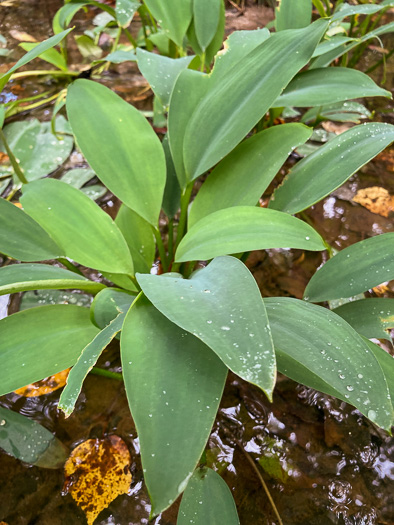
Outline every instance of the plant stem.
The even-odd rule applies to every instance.
[[[0,129],[0,139],[3,143],[10,160],[12,166],[16,175],[22,184],[27,184],[28,182],[21,168],[20,167],[16,158],[12,152],[7,142],[6,138],[2,129]]]
[[[168,226],[168,244],[167,248],[170,261],[171,259],[172,261],[173,254],[173,250],[174,246],[173,246],[174,220],[172,219],[170,219]]]
[[[50,75],[51,76],[75,76],[73,77],[79,76],[79,72],[70,71],[50,70],[39,70],[35,71],[31,70],[30,71],[20,72],[12,74],[11,78],[12,80],[25,77],[32,76]]]
[[[323,4],[321,0],[312,0],[314,5],[319,13],[320,16],[323,17],[327,17],[327,13],[326,12]]]
[[[166,254],[163,242],[160,233],[159,229],[158,229],[153,226],[152,227],[153,231],[156,241],[162,266],[164,272],[167,272],[168,268],[168,263]]]
[[[58,98],[59,94],[58,92],[50,97],[28,105],[26,106],[19,106],[19,108],[12,111],[12,115],[18,114],[28,110],[34,109],[44,105]]]
[[[175,248],[178,246],[183,237],[185,233],[187,222],[188,205],[190,200],[193,187],[193,182],[190,182],[186,187],[181,197],[181,210],[180,217],[177,230],[177,235],[176,239]]]
[[[91,371],[91,373],[113,379],[121,381],[123,380],[123,376],[122,373],[113,372],[97,367],[93,367]]]
[[[131,34],[126,28],[123,28],[124,33],[131,44],[132,44],[135,49],[137,49],[138,46],[136,41]]]

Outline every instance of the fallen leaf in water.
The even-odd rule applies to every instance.
[[[37,42],[37,40],[31,35],[23,31],[19,31],[19,30],[14,29],[9,31],[9,34],[15,39],[22,42]]]
[[[103,439],[90,439],[80,444],[73,450],[64,467],[65,479],[63,494],[70,493],[73,498],[86,515],[88,525],[92,525],[99,513],[106,508],[117,496],[128,492],[132,478],[129,468],[131,459],[129,451],[124,441],[118,436],[112,435]]]
[[[352,200],[357,203],[363,206],[373,213],[380,215],[387,218],[394,210],[394,196],[391,196],[387,190],[381,187],[374,186],[364,189],[358,190]]]
[[[6,154],[2,152],[0,152],[0,164],[5,164],[9,162],[9,156]],[[1,525],[1,521],[0,524]]]
[[[42,380],[26,386],[15,390],[15,393],[21,396],[28,397],[35,397],[47,394],[65,386],[70,369],[70,368],[65,370],[57,373]],[[15,203],[13,204],[17,205],[20,203]]]

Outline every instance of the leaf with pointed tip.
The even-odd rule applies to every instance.
[[[48,430],[37,422],[11,410],[0,407],[0,419],[2,422],[0,429],[0,448],[10,455],[26,463],[43,468],[49,468],[54,469],[62,467],[68,455],[66,447]]]
[[[141,6],[140,2],[135,0],[117,0],[116,3],[115,12],[116,18],[121,27],[126,28],[130,23],[135,13]]]
[[[62,54],[56,50],[51,48],[41,53],[39,58],[53,65],[59,69],[67,72],[67,64]],[[26,51],[29,51],[40,45],[40,43],[32,42],[22,42],[19,46]]]
[[[304,29],[291,30],[274,34],[250,53],[234,68],[230,69],[219,81],[213,83],[207,94],[193,112],[186,128],[183,146],[187,179],[192,180],[209,169],[231,151],[244,137],[262,117],[293,77],[309,60],[317,44],[323,35],[328,23],[324,20],[319,20]]]
[[[311,23],[312,15],[312,4],[311,0],[297,0],[295,3],[294,0],[282,0],[275,11],[275,25],[276,31],[280,31],[290,29],[302,28],[309,25]]]
[[[152,90],[159,99],[163,106],[168,106],[171,94],[176,80],[180,72],[188,67],[195,55],[192,55],[175,59],[153,53],[137,48],[136,54],[139,68],[142,74],[149,83]]]
[[[98,333],[95,337],[83,350],[77,361],[71,370],[68,376],[66,385],[60,397],[58,408],[64,412],[66,417],[70,416],[74,409],[77,400],[82,388],[84,380],[95,364],[103,351],[117,334],[121,331],[126,313],[119,313],[117,317],[110,322],[105,328]]]
[[[192,17],[192,4],[193,0],[173,0],[170,2],[164,2],[161,0],[144,0],[144,2],[154,17],[167,35],[178,47],[183,48],[183,40]]]
[[[123,374],[128,400],[140,441],[142,464],[146,483],[152,504],[151,515],[156,515],[170,506],[184,489],[201,456],[210,433],[222,394],[227,373],[227,369],[212,351],[198,339],[184,331],[172,323],[141,295],[134,303],[125,320],[121,336],[121,351]]]
[[[239,145],[217,165],[202,186],[193,202],[189,213],[188,222],[189,228],[202,218],[218,210],[235,206],[255,205],[293,149],[305,143],[311,136],[312,130],[301,124],[293,123],[273,127],[256,134]]]
[[[105,328],[107,326],[121,313],[126,313],[130,307],[136,296],[114,288],[106,288],[97,294],[92,303],[91,308],[91,319],[93,323],[101,329]]]
[[[386,7],[381,5],[351,5],[347,3],[341,5],[332,16],[331,21],[333,22],[337,22],[348,16],[352,16],[360,14],[371,15]]]
[[[35,58],[36,58],[49,49],[50,49],[57,45],[72,29],[68,29],[42,42],[38,45],[29,51],[10,69],[0,77],[0,91],[1,91],[10,78],[13,72],[25,65]]]
[[[371,420],[382,428],[389,429],[391,425],[393,416],[388,387],[381,367],[361,336],[357,334],[349,324],[330,310],[295,299],[287,298],[268,298],[264,300],[272,330],[274,345],[278,362],[278,370],[292,379],[352,404]]]
[[[193,17],[196,36],[197,40],[203,51],[208,47],[215,35],[219,23],[221,7],[221,0],[193,0]]]
[[[241,252],[264,249],[281,248],[295,248],[316,251],[320,251],[326,249],[323,240],[313,228],[301,220],[286,214],[263,208],[248,206],[236,206],[215,212],[198,221],[187,233],[178,246],[175,257],[176,262],[182,262],[196,260],[208,260],[220,255],[235,254]]]
[[[394,232],[389,232],[356,243],[346,248],[325,263],[313,276],[306,288],[304,295],[305,300],[317,302],[354,296],[382,283],[394,279]]]
[[[0,396],[29,384],[64,370],[75,363],[85,345],[96,336],[98,329],[90,322],[88,309],[83,307],[71,305],[52,305],[33,308],[12,315],[0,320],[0,328],[2,336],[0,342],[0,360],[1,364],[0,373]]]
[[[18,260],[30,262],[52,259],[64,255],[63,251],[54,241],[43,228],[25,212],[4,199],[0,199],[0,252]]]
[[[332,51],[341,46],[348,43],[354,41],[358,39],[338,35],[340,36],[334,36],[330,38],[319,43],[314,52],[312,58],[319,56]]]
[[[160,141],[147,120],[138,110],[123,100],[108,88],[95,82],[79,78],[68,89],[66,106],[70,124],[84,156],[101,181],[127,206],[153,225],[157,226],[165,183],[165,161],[164,154]]]
[[[230,490],[226,483],[219,474],[209,468],[204,467],[196,470],[188,483],[187,487],[181,501],[177,522],[177,525],[190,525],[190,523],[197,525],[239,525],[239,520],[235,503]]]
[[[83,276],[62,268],[57,267],[44,264],[14,264],[0,268],[0,295],[19,292],[23,291],[45,289],[78,289],[87,291],[91,293],[96,293],[105,288],[103,284],[89,280]]]
[[[384,298],[370,298],[363,300],[351,301],[333,310],[338,315],[344,319],[360,334],[367,338],[386,339],[391,341],[391,337],[386,331],[394,328],[394,299]]]
[[[24,186],[21,201],[28,214],[42,226],[63,250],[66,256],[83,265],[100,270],[131,274],[133,273],[133,263],[126,243],[119,229],[108,215],[95,203],[87,196],[79,190],[59,180],[48,178],[31,182]]]
[[[115,219],[115,223],[122,234],[127,244],[132,257],[135,271],[142,272],[149,272],[152,266],[156,250],[155,241],[151,225],[144,219],[135,212],[122,204]]]
[[[290,172],[282,184],[275,191],[269,204],[269,208],[292,214],[300,212],[319,201],[343,184],[355,172],[379,153],[394,140],[394,126],[384,123],[366,123],[354,127],[337,136],[300,161]]]
[[[324,68],[314,69],[300,73],[292,80],[283,92],[272,105],[275,107],[308,107],[334,103],[357,98],[381,96],[391,98],[391,93],[381,88],[367,75],[354,69],[341,67],[339,68]]]
[[[271,398],[276,378],[275,358],[269,326],[260,292],[252,275],[242,262],[232,257],[217,257],[205,268],[194,273],[190,279],[168,278],[154,275],[138,274],[137,279],[144,293],[157,309],[174,323],[199,338],[214,351],[228,368],[245,380],[257,385]]]

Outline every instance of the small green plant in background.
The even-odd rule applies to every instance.
[[[0,200],[0,252],[22,263],[0,268],[0,292],[4,294],[33,290],[82,290],[95,296],[90,308],[73,305],[51,305],[24,310],[0,321],[1,395],[73,366],[58,406],[68,415],[72,414],[85,378],[109,342],[120,334],[122,372],[131,412],[139,436],[144,477],[152,501],[152,517],[167,509],[184,490],[177,525],[187,524],[198,513],[198,523],[206,523],[209,511],[229,524],[239,523],[231,493],[216,472],[199,466],[219,405],[228,371],[261,388],[271,401],[278,371],[299,382],[350,403],[375,424],[389,431],[393,421],[393,358],[368,339],[386,334],[394,308],[390,299],[361,299],[332,310],[312,303],[352,297],[394,277],[393,233],[382,234],[349,247],[330,259],[310,280],[303,301],[289,298],[262,298],[255,280],[244,263],[249,251],[284,247],[323,252],[327,244],[313,228],[294,216],[331,193],[394,140],[394,126],[378,123],[356,125],[299,161],[272,197],[268,209],[255,206],[291,152],[310,138],[313,130],[300,123],[281,124],[247,136],[267,114],[281,108],[317,107],[369,96],[390,96],[367,76],[350,68],[312,68],[299,73],[310,62],[328,31],[330,20],[319,20],[304,27],[279,30],[271,35],[267,29],[232,33],[210,72],[193,70],[188,57],[170,58],[138,50],[139,66],[168,115],[168,133],[162,144],[143,115],[107,88],[91,80],[78,79],[67,88],[67,119],[80,149],[101,182],[123,203],[114,221],[79,189],[56,179],[28,180],[23,172],[20,178],[23,211],[4,199]],[[113,286],[86,278],[83,267],[100,272]],[[163,237],[159,229],[159,213],[165,214],[169,233]],[[193,202],[191,198],[198,177],[209,174]],[[158,250],[162,276],[149,273]],[[201,49],[210,42],[199,30],[196,18],[194,27]],[[50,260],[62,261],[68,269],[39,262]],[[176,31],[185,25],[183,18],[174,22]],[[61,35],[40,45],[56,45]],[[22,170],[15,165],[16,177]]]

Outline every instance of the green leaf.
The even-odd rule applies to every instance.
[[[295,248],[316,251],[324,250],[325,246],[323,240],[312,227],[300,220],[289,215],[271,210],[249,206],[238,206],[217,211],[205,217],[196,223],[187,233],[178,246],[175,258],[177,262],[182,262],[196,260],[208,260],[219,255],[234,254],[241,252],[264,249],[281,248]]]
[[[47,289],[79,289],[88,291],[91,293],[96,293],[105,288],[105,285],[90,280],[80,275],[65,269],[53,266],[41,264],[15,264],[0,268],[0,295],[30,290]]]
[[[26,463],[43,468],[57,469],[62,467],[68,455],[66,447],[48,430],[35,421],[24,416],[16,412],[0,407],[0,448],[10,455]]]
[[[300,212],[319,201],[343,184],[356,171],[373,158],[394,140],[394,126],[383,123],[366,123],[352,128],[334,138],[307,157],[301,160],[290,172],[282,184],[276,189],[270,202],[269,208],[279,210],[291,214]]]
[[[110,14],[115,18],[115,10],[110,6],[98,1],[92,0],[71,0],[62,7],[57,11],[53,20],[53,28],[55,33],[57,33],[68,26],[76,13],[82,8],[87,5],[91,5],[97,8]]]
[[[351,5],[346,3],[339,6],[339,7],[333,15],[331,19],[332,22],[337,22],[348,16],[353,16],[359,14],[372,15],[387,6],[375,5]]]
[[[108,54],[100,61],[104,62],[109,62],[117,64],[120,63],[128,61],[136,62],[137,58],[136,57],[135,51],[134,49],[129,51],[122,50],[118,50]]]
[[[89,168],[75,168],[66,172],[61,176],[60,180],[78,189],[80,189],[88,182],[96,176],[93,170]]]
[[[121,336],[121,352],[123,373],[127,396],[140,441],[142,463],[145,480],[152,504],[151,515],[156,515],[170,506],[184,489],[203,452],[213,424],[225,383],[227,369],[212,351],[198,339],[174,325],[142,296],[134,304],[126,317]]]
[[[40,289],[33,291],[26,291],[22,296],[19,306],[19,311],[20,311],[43,306],[48,305],[62,304],[67,305],[69,304],[89,308],[92,302],[92,296],[86,293],[78,293],[74,291],[68,291],[52,289]]]
[[[151,225],[136,213],[122,204],[115,219],[115,223],[121,232],[127,244],[133,260],[135,271],[142,272],[149,272],[152,266],[154,260],[156,249],[155,241]]]
[[[79,52],[81,53],[82,57],[91,60],[96,60],[102,58],[103,50],[97,45],[93,39],[86,35],[74,36]]]
[[[391,338],[387,332],[387,330],[394,328],[394,299],[382,298],[370,298],[362,300],[354,301],[345,304],[337,308],[333,311],[344,319],[360,334],[368,338],[386,339],[391,341]]]
[[[330,104],[312,108],[303,114],[301,121],[305,123],[318,120],[316,119],[325,119],[340,122],[352,122],[359,124],[361,119],[371,118],[371,112],[363,105],[353,101],[348,102],[343,102],[334,104]]]
[[[105,328],[107,326],[121,313],[126,313],[135,299],[135,295],[132,295],[124,291],[119,290],[115,288],[106,288],[96,295],[91,306],[91,318],[92,322],[101,329]]]
[[[46,176],[54,171],[66,161],[70,154],[73,148],[73,139],[71,136],[63,135],[60,140],[51,132],[50,122],[45,122],[41,123],[36,119],[13,122],[5,126],[4,131],[7,141],[12,151],[18,160],[21,167],[28,181],[35,180]],[[66,120],[63,116],[56,117],[56,127],[57,131],[68,132],[72,132]],[[0,150],[4,151],[3,146]]]
[[[144,2],[154,17],[167,35],[178,47],[183,48],[183,40],[192,17],[192,0],[173,0],[169,3],[161,0],[144,0]]]
[[[307,28],[276,33],[247,55],[237,67],[229,70],[219,81],[212,81],[212,85],[207,94],[195,109],[186,128],[183,146],[187,179],[192,180],[209,169],[233,149],[263,116],[294,75],[308,62],[328,23],[323,20],[319,20]],[[170,134],[170,143],[173,152],[171,140]]]
[[[331,38],[326,40],[324,40],[318,44],[312,56],[312,58],[328,53],[345,44],[356,41],[357,39],[344,36],[335,36]]]
[[[372,421],[383,428],[390,429],[392,418],[392,409],[387,384],[381,368],[375,357],[363,340],[345,321],[330,310],[295,299],[287,298],[264,298],[271,327],[278,364],[278,370],[292,379],[352,404]]]
[[[255,205],[293,149],[306,142],[312,133],[311,129],[299,124],[293,123],[279,126],[275,126],[256,134],[239,145],[216,166],[203,185],[192,204],[188,220],[189,228],[202,218],[218,210],[235,206]]]
[[[245,380],[257,385],[271,398],[276,378],[275,356],[273,350],[271,336],[265,310],[257,284],[246,266],[234,257],[220,257],[213,260],[206,268],[194,273],[190,279],[171,278],[162,276],[138,274],[137,279],[144,293],[157,309],[174,323],[199,338],[215,352],[228,368]]]
[[[35,58],[36,58],[49,49],[57,45],[72,29],[68,29],[42,42],[33,49],[25,54],[15,65],[0,77],[0,91],[1,91],[10,78],[13,72],[25,65]]]
[[[365,343],[369,346],[370,349],[374,354],[382,369],[386,379],[389,388],[391,400],[394,409],[394,359],[389,353],[385,351],[377,345],[373,343],[367,339],[365,339]]]
[[[0,360],[1,364],[0,379],[0,396],[66,369],[75,363],[86,344],[94,338],[98,331],[89,319],[89,310],[83,307],[68,305],[53,305],[29,309],[12,315],[0,320],[0,328],[2,336],[0,343]]]
[[[133,18],[135,13],[141,6],[140,2],[135,0],[117,0],[115,10],[116,18],[121,27],[126,28],[130,23]]]
[[[221,0],[193,0],[193,8],[194,26],[197,40],[203,51],[205,51],[215,36],[219,23],[221,8]]]
[[[356,98],[382,96],[391,98],[391,93],[377,86],[373,80],[365,74],[354,69],[340,67],[336,68],[326,68],[314,69],[300,73],[294,78],[275,102],[272,106],[279,107],[304,107],[319,106]]]
[[[77,361],[71,370],[68,376],[66,385],[60,397],[58,408],[64,412],[66,417],[70,416],[75,407],[75,404],[81,391],[83,383],[86,377],[96,363],[102,352],[121,330],[126,314],[127,313],[119,313],[117,317],[111,321],[109,325],[99,332],[95,337],[83,350]]]
[[[176,59],[171,58],[146,51],[138,47],[136,53],[138,66],[142,74],[148,81],[152,90],[158,98],[163,106],[168,106],[171,94],[176,80],[180,72],[188,67],[195,55],[192,55]]]
[[[4,199],[0,199],[0,252],[18,260],[31,262],[56,258],[64,254],[61,248],[59,248],[45,230],[26,213],[14,205]]]
[[[42,53],[39,57],[43,60],[53,65],[59,69],[67,72],[67,64],[62,54],[52,48]],[[38,43],[25,42],[18,45],[26,51],[29,51],[41,44]]]
[[[305,300],[317,302],[354,296],[384,282],[394,278],[394,233],[390,232],[370,238],[347,247],[325,263],[314,275],[307,285],[304,296]]]
[[[148,122],[137,109],[124,101],[108,88],[95,82],[82,79],[76,81],[68,88],[67,103],[67,110],[71,126],[84,156],[102,182],[126,205],[152,224],[157,225],[165,183],[165,160],[160,141]]]
[[[126,242],[118,228],[108,215],[79,190],[63,182],[53,179],[42,179],[23,186],[24,193],[20,200],[29,215],[46,229],[49,234],[61,247],[67,257],[85,266],[100,270],[133,275],[133,263]]]
[[[166,184],[163,197],[162,208],[169,219],[173,219],[180,208],[180,204],[181,192],[174,165],[168,141],[168,136],[166,135],[163,140],[162,144],[166,159],[167,175]]]
[[[239,525],[239,520],[234,500],[231,491],[221,476],[211,469],[207,468],[196,469],[188,484],[180,504],[177,525],[187,525],[191,524],[198,525]]]
[[[312,0],[297,0],[296,2],[293,0],[281,0],[275,11],[275,25],[276,31],[280,31],[290,29],[296,29],[306,27],[311,23],[312,15]]]

